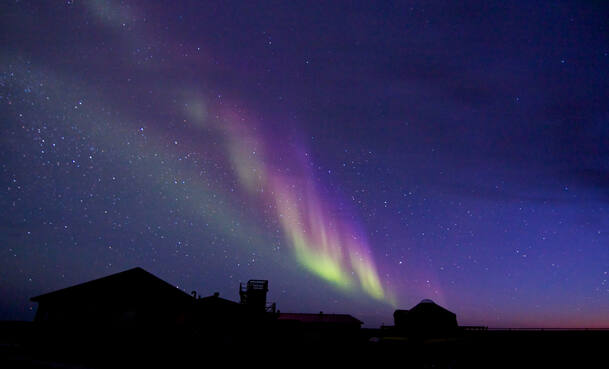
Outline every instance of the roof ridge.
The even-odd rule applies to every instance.
[[[65,291],[77,290],[87,286],[95,285],[103,281],[111,280],[125,275],[132,274],[139,274],[154,278],[154,279],[159,281],[180,291],[181,291],[174,286],[153,274],[138,266],[132,268],[84,282],[73,285],[49,292],[30,298],[30,301],[36,302],[43,298],[53,295],[59,295],[67,292]]]

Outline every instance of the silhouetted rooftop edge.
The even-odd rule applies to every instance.
[[[351,315],[347,314],[343,314],[307,313],[280,313],[278,317],[279,320],[293,320],[310,323],[328,323],[351,324],[362,324],[364,323]]]
[[[140,278],[147,279],[165,287],[169,287],[177,292],[184,297],[192,298],[190,295],[167,282],[140,267],[136,267],[127,270],[75,285],[57,290],[33,297],[30,300],[34,302],[38,302],[41,300],[59,297],[88,290],[108,283],[117,283],[122,280],[128,280],[136,278]]]
[[[409,310],[407,311],[413,312],[422,311],[426,310],[433,309],[454,315],[456,315],[456,314],[449,310],[437,304],[431,300],[429,299],[423,299],[423,300]]]

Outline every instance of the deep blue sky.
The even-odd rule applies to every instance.
[[[369,325],[391,324],[393,308],[407,308],[428,297],[457,313],[459,323],[506,327],[609,327],[609,96],[609,10],[604,1],[510,2],[405,1],[379,5],[372,2],[101,1],[14,1],[0,6],[0,108],[1,126],[0,319],[32,319],[35,308],[29,297],[139,265],[184,290],[236,299],[238,283],[256,277],[270,280],[270,298],[283,311],[351,313]]]

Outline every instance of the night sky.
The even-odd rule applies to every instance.
[[[239,281],[269,279],[269,298],[284,312],[350,313],[370,327],[393,323],[393,309],[410,307],[427,297],[456,313],[459,323],[495,327],[609,327],[609,10],[605,1],[413,1],[389,3],[325,1],[7,1],[0,5],[0,167],[0,319],[32,319],[36,308],[30,297],[138,266],[185,290],[237,300]]]

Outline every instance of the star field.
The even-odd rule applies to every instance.
[[[185,290],[237,300],[237,285],[250,279],[269,279],[269,298],[284,312],[352,313],[370,327],[392,323],[393,309],[410,307],[427,297],[455,312],[460,323],[496,327],[608,327],[609,323],[609,55],[608,8],[601,2],[558,1],[554,3],[407,1],[383,5],[360,2],[302,3],[90,1],[40,2],[18,1],[0,5],[3,47],[0,54],[1,178],[0,319],[32,319],[35,307],[29,297],[138,266]]]

